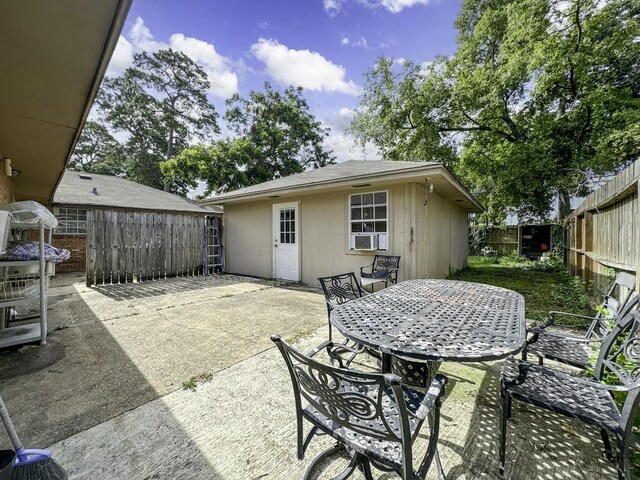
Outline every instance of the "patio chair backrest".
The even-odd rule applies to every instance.
[[[628,392],[623,408],[620,423],[624,430],[631,429],[640,398],[640,311],[633,309],[617,322],[601,346],[595,368],[595,378],[600,381],[607,381],[607,383],[619,385]]]
[[[624,272],[619,272],[600,306],[602,307],[602,311],[598,312],[586,333],[586,338],[590,338],[596,335],[603,337],[611,330],[611,319],[619,318],[621,313],[624,313],[628,303],[634,295],[635,285],[636,280],[634,275]],[[607,316],[603,314],[603,311],[607,312]]]
[[[335,306],[339,305],[363,296],[363,291],[354,273],[350,272],[337,275],[318,278],[324,293],[329,316]]]
[[[303,407],[303,399],[314,409],[329,420],[323,431],[330,425],[332,429],[341,428],[358,435],[353,437],[353,442],[387,441],[399,443],[402,448],[404,466],[412,465],[411,440],[408,413],[399,376],[392,374],[368,373],[335,367],[319,362],[302,354],[282,340],[279,336],[275,335],[270,338],[277,345],[287,365],[293,386],[297,416],[301,418]],[[302,428],[299,420],[298,428]]]
[[[372,268],[373,272],[379,271],[396,272],[398,271],[401,257],[397,256],[375,255]]]

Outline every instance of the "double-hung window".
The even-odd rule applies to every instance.
[[[349,195],[349,248],[353,250],[387,250],[388,246],[388,228],[389,222],[388,199],[388,195],[387,191],[380,191],[376,192],[356,194]]]
[[[74,208],[61,208],[55,208],[55,215],[58,220],[58,226],[55,230],[55,234],[78,235],[86,235],[86,209]]]

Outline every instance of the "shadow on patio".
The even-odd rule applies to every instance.
[[[50,321],[57,329],[51,331],[47,347],[31,346],[0,352],[0,388],[19,432],[28,446],[46,447],[52,443],[56,458],[69,470],[71,479],[90,478],[146,479],[179,478],[218,479],[228,478],[213,464],[216,451],[197,439],[210,433],[224,440],[228,421],[222,421],[203,430],[201,417],[190,416],[184,405],[192,404],[194,392],[182,390],[182,383],[193,376],[218,373],[271,347],[269,333],[279,329],[292,338],[307,335],[327,322],[323,297],[309,292],[267,288],[243,278],[236,284],[228,277],[221,289],[219,283],[208,283],[209,287],[175,294],[169,286],[160,286],[170,293],[126,302],[100,294],[79,284],[52,289]],[[214,396],[201,406],[206,414],[224,415],[228,405]],[[125,415],[137,418],[132,426],[124,420]],[[256,432],[249,423],[243,430],[252,435]],[[128,454],[114,454],[114,449],[123,448]],[[105,436],[95,433],[101,428],[107,429]],[[0,448],[7,446],[6,440],[1,440]],[[239,470],[238,463],[228,468]],[[299,311],[308,312],[303,318]]]
[[[165,392],[156,390],[129,352],[124,349],[105,323],[98,318],[84,302],[75,311],[82,311],[83,324],[51,332],[46,347],[31,345],[0,351],[0,388],[18,433],[25,445],[35,448],[44,448],[53,443],[65,439],[118,416],[157,398]],[[163,425],[153,434],[160,438],[170,436],[178,448],[188,448],[192,440],[170,413],[163,416]],[[162,478],[150,476],[155,466],[145,457],[137,455],[131,468],[135,478]],[[191,448],[192,463],[212,478],[219,478],[218,474],[197,448]],[[83,473],[83,463],[101,461],[101,459],[84,457],[76,464],[61,463],[68,471],[71,479],[87,478]],[[104,440],[108,443],[124,443],[134,450],[137,445],[123,433]],[[116,458],[101,463],[102,469],[97,478],[103,478]],[[0,448],[9,448],[8,440],[3,434],[0,438]]]
[[[198,290],[208,289],[212,287],[234,286],[239,283],[268,284],[268,283],[252,277],[242,277],[224,274],[226,275],[217,275],[186,277],[178,277],[140,282],[130,283],[95,285],[91,286],[91,289],[116,301],[124,301],[173,294],[188,293]]]
[[[512,480],[544,479],[555,480],[616,478],[615,466],[604,459],[599,430],[584,425],[548,411],[514,401],[512,418],[508,424],[506,478]],[[474,405],[468,405],[472,392],[460,385],[450,392],[443,409],[443,419],[444,429],[440,440],[449,480],[496,479],[498,472],[498,452],[500,411],[499,378],[502,361],[490,364],[458,365],[447,365],[443,368],[444,374],[455,374],[469,378],[482,378],[474,388],[476,392]],[[461,418],[462,412],[469,417]]]

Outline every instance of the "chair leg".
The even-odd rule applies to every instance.
[[[521,358],[523,361],[527,361],[527,357],[528,351],[527,353],[526,346],[525,348],[521,353]]]
[[[307,468],[303,476],[303,480],[308,480],[318,464],[322,463],[326,459],[335,454],[345,449],[342,444],[335,444],[335,445],[323,451],[314,458]]]
[[[544,357],[540,356],[538,359],[538,364],[541,366],[543,366],[544,362]]]
[[[628,446],[625,441],[621,438],[617,436],[617,468],[618,480],[631,480],[629,464],[628,453]]]
[[[330,480],[345,480],[355,473],[356,469],[362,465],[363,461],[366,460],[362,455],[358,453],[354,453],[354,454],[348,466],[341,472]]]
[[[611,443],[610,440],[608,432],[606,429],[601,429],[601,436],[603,441],[604,447],[604,454],[606,459],[611,462],[615,461],[615,459],[612,453]]]
[[[371,468],[369,460],[365,458],[362,462],[361,464],[361,468],[363,475],[365,478],[365,480],[374,480],[371,470]]]
[[[501,406],[499,452],[499,479],[504,479],[506,456],[507,426],[507,420],[510,415],[510,400],[508,391],[502,385],[501,390]]]

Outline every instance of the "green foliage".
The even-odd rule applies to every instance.
[[[382,59],[367,75],[359,111],[351,128],[362,142],[372,141],[389,160],[434,160],[444,162],[467,183],[488,207],[485,219],[500,222],[508,212],[517,212],[522,219],[545,218],[555,198],[559,198],[561,214],[567,214],[569,195],[585,195],[595,179],[619,170],[640,155],[640,82],[638,59],[640,55],[640,4],[634,0],[465,0],[456,23],[459,32],[457,53],[451,59],[439,58],[425,68],[410,62],[398,68],[391,59]]]
[[[480,255],[482,249],[485,245],[485,243],[491,231],[491,227],[485,223],[480,223],[474,222],[471,226],[470,230],[469,243],[469,251],[471,255]]]
[[[551,252],[552,256],[559,258],[564,258],[564,230],[562,226],[557,224],[551,225]]]
[[[170,185],[166,185],[159,165],[161,161],[170,159],[195,141],[206,141],[219,131],[214,107],[206,97],[210,84],[206,74],[202,68],[183,53],[172,50],[161,50],[153,53],[139,53],[134,56],[134,65],[126,70],[121,76],[105,79],[97,99],[98,110],[106,124],[114,131],[123,132],[128,136],[123,148],[127,158],[127,176],[137,182],[160,189],[167,187],[170,191],[185,195],[190,184],[176,180]]]
[[[540,321],[545,320],[549,311],[554,310],[567,311],[585,315],[593,315],[593,310],[589,303],[584,284],[579,278],[573,277],[564,269],[557,271],[548,271],[534,268],[535,262],[508,257],[498,257],[496,264],[494,259],[470,256],[467,268],[449,276],[453,279],[477,282],[511,289],[523,295],[525,300],[527,318]]]
[[[89,120],[85,125],[69,162],[68,168],[72,170],[118,176],[122,176],[125,172],[125,157],[123,149],[119,142],[114,138],[105,126],[97,122]]]
[[[182,384],[182,389],[187,390],[196,391],[198,384],[211,381],[213,377],[213,374],[208,372],[203,372],[203,373],[193,376],[186,380]]]
[[[540,271],[555,272],[563,272],[567,269],[561,257],[556,255],[552,255],[548,257],[542,257],[533,263],[532,268],[536,269]]]
[[[162,170],[167,178],[193,186],[199,180],[204,180],[207,185],[206,195],[228,191],[301,172],[309,168],[319,168],[335,162],[333,156],[322,145],[330,130],[322,126],[309,111],[309,107],[302,95],[302,88],[288,87],[282,94],[274,89],[265,81],[264,91],[251,91],[247,99],[235,94],[228,100],[225,117],[229,130],[236,136],[217,141],[208,146],[196,146],[184,151],[175,158],[163,163]]]

